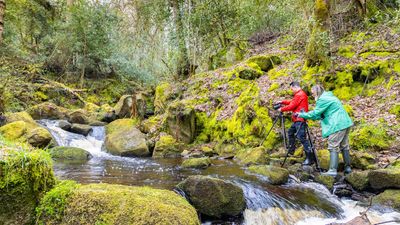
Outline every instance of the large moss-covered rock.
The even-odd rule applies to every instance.
[[[287,169],[282,168],[274,166],[262,165],[258,165],[260,166],[250,166],[249,169],[252,172],[265,176],[271,184],[278,185],[286,183],[288,181],[289,173]]]
[[[51,157],[56,160],[62,160],[81,161],[86,161],[92,158],[92,156],[89,152],[85,150],[80,148],[72,147],[59,146],[51,149],[50,150]]]
[[[369,184],[368,176],[368,172],[366,171],[362,171],[364,172],[353,172],[347,175],[345,179],[353,188],[359,191],[363,191],[367,189]]]
[[[137,122],[131,119],[120,119],[114,121],[106,126],[106,135],[105,144],[107,151],[114,155],[125,156],[130,156],[139,157],[151,155],[150,154],[148,147],[146,143],[145,135],[138,130],[135,126]]]
[[[315,181],[318,183],[322,184],[328,188],[328,189],[332,190],[333,188],[333,186],[335,182],[335,178],[331,176],[325,175],[324,175],[320,174],[322,175],[318,175],[315,177]]]
[[[168,111],[167,120],[166,118],[168,132],[177,140],[186,143],[190,143],[194,140],[195,136],[196,128],[195,123],[196,117],[194,109],[186,107],[183,103],[178,103],[169,106]]]
[[[220,218],[223,216],[235,216],[241,214],[245,207],[245,200],[243,192],[241,188],[231,183],[226,182],[220,179],[197,175],[188,177],[187,179],[177,185],[178,188],[182,190],[195,208],[202,214],[213,217]]]
[[[103,184],[77,185],[63,183],[45,195],[38,210],[38,218],[39,224],[98,224],[147,224],[162,225],[166,224],[177,225],[199,225],[200,223],[195,209],[182,197],[172,191],[155,189],[148,187],[135,187],[119,185]]]
[[[35,122],[31,116],[25,111],[21,111],[23,112],[11,113],[6,114],[6,123],[10,123],[18,121],[23,121],[27,123],[35,123]]]
[[[127,118],[131,117],[132,108],[133,100],[131,95],[125,95],[121,97],[116,105],[115,104],[114,110],[117,117],[118,118]]]
[[[51,142],[53,138],[49,131],[46,129],[42,127],[37,127],[33,129],[28,131],[27,134],[27,139],[28,143],[35,147],[42,148],[43,148],[49,145]]]
[[[69,111],[66,109],[49,102],[46,102],[32,107],[27,110],[27,111],[32,117],[32,118],[37,120],[40,119],[67,119],[68,117]]]
[[[90,125],[82,124],[72,124],[70,130],[71,132],[84,135],[85,136],[86,136],[92,131],[92,127]]]
[[[72,123],[83,124],[87,124],[89,123],[89,119],[88,114],[85,110],[80,109],[72,112],[68,115],[68,122]]]
[[[280,58],[276,56],[259,55],[257,56],[252,57],[246,61],[248,62],[246,63],[254,63],[259,66],[259,67],[262,71],[266,72],[272,69],[275,65],[279,65],[281,62]]]
[[[0,134],[4,136],[7,139],[11,140],[15,140],[21,137],[26,133],[27,129],[27,127],[26,122],[22,121],[17,121],[5,125],[1,127],[0,128]]]
[[[5,148],[9,149],[8,153],[5,157],[0,157],[0,224],[33,224],[35,209],[41,196],[53,186],[55,182],[55,178],[53,173],[52,162],[49,154],[41,150],[36,150],[32,151],[21,146],[5,146],[0,139],[0,148]],[[19,148],[18,150],[13,148]]]
[[[193,158],[187,159],[182,162],[182,167],[185,168],[199,168],[204,169],[210,166],[211,164],[211,160],[207,157],[204,157],[200,158]]]
[[[373,198],[373,205],[377,205],[382,206],[389,207],[399,211],[400,209],[400,190],[394,190],[388,189],[390,190],[386,190],[382,193]]]
[[[249,149],[245,149],[238,151],[234,158],[238,160],[240,164],[248,165],[255,164],[265,164],[267,160],[267,153],[266,149],[262,146],[258,147]]]
[[[351,163],[353,168],[365,170],[368,169],[374,169],[375,167],[375,157],[368,153],[364,152],[354,151],[355,152],[351,154],[351,159],[352,159]]]
[[[159,141],[157,141],[153,152],[153,157],[156,158],[176,158],[180,157],[183,150],[183,146],[182,143],[177,142],[175,138],[170,135],[166,135],[160,137]]]
[[[372,188],[379,190],[379,189],[394,188],[400,188],[400,169],[398,168],[391,168],[389,169],[382,169],[374,170],[369,172],[368,175],[369,182]]]

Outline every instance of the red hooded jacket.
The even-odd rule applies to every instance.
[[[285,100],[281,102],[282,104],[287,105],[281,108],[281,112],[291,111],[292,112],[300,112],[303,108],[305,112],[308,112],[308,97],[306,93],[302,90],[299,90],[294,94],[294,98],[291,100]],[[304,119],[299,117],[294,117],[292,114],[292,121],[295,122],[301,122],[305,121]]]

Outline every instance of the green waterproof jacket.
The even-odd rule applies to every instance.
[[[352,127],[353,123],[347,112],[345,110],[340,100],[329,91],[325,91],[318,99],[316,103],[316,106],[314,110],[306,113],[304,112],[299,114],[299,117],[306,119],[317,120],[321,120],[322,136],[325,138],[334,133],[347,128]]]

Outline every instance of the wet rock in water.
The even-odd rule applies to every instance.
[[[85,136],[86,136],[92,131],[92,127],[88,125],[84,124],[72,124],[70,130],[71,132],[84,135]]]
[[[188,199],[198,212],[211,217],[220,218],[226,216],[236,216],[241,214],[245,208],[246,205],[243,190],[239,187],[231,183],[219,179],[199,175],[195,176],[190,176],[185,180],[176,186],[185,193]]]
[[[333,186],[335,182],[335,178],[331,176],[320,174],[315,177],[315,181],[318,183],[322,184],[328,188],[330,190],[334,189],[333,188]]]
[[[72,123],[83,124],[88,124],[89,122],[89,117],[86,115],[88,114],[85,110],[79,109],[80,110],[76,110],[68,115],[68,122]]]
[[[182,197],[172,191],[166,190],[155,189],[148,187],[139,187],[119,185],[103,184],[99,184],[79,185],[71,183],[71,181],[62,182],[44,196],[38,208],[38,216],[37,220],[39,224],[59,224],[63,225],[72,224],[96,224],[100,223],[111,224],[152,224],[157,225],[174,224],[201,225],[196,210]],[[53,199],[60,200],[63,204],[54,201]],[[54,211],[49,212],[48,208],[54,209]]]
[[[104,126],[108,124],[106,122],[96,121],[92,121],[88,124],[91,126]]]
[[[340,184],[334,185],[333,190],[333,194],[337,195],[339,197],[351,197],[353,193],[352,188],[349,184],[341,183]]]
[[[261,164],[265,164],[267,161],[267,157],[266,159],[267,153],[265,147],[261,146],[258,147],[249,149],[247,149],[239,150],[237,154],[235,155],[235,159],[237,159],[238,160],[240,164],[246,165]]]
[[[229,158],[233,158],[238,151],[238,150],[242,148],[241,146],[234,144],[221,144],[217,145],[215,150],[220,157],[228,159]]]
[[[149,156],[150,152],[146,142],[146,136],[141,131],[136,128],[137,122],[136,120],[128,119],[120,119],[114,121],[106,126],[106,134],[105,145],[108,152],[114,155],[136,157],[140,157]]]
[[[15,140],[21,137],[26,133],[27,129],[27,127],[26,122],[22,121],[17,121],[5,125],[1,127],[0,128],[0,134],[6,138],[7,139],[11,140]]]
[[[205,157],[201,158],[193,158],[187,159],[182,162],[182,167],[185,168],[195,168],[204,169],[210,166],[211,165],[211,161],[208,157]]]
[[[397,190],[390,189],[386,190],[382,193],[378,195],[373,198],[373,205],[388,207],[392,208],[396,210],[400,210],[400,190]]]
[[[354,171],[346,176],[345,180],[355,189],[359,191],[363,191],[367,189],[369,185],[368,175],[368,171],[361,171],[363,172]]]
[[[116,116],[120,119],[124,118],[128,118],[132,116],[132,108],[133,100],[131,95],[126,95],[122,96],[114,107],[114,111]]]
[[[214,150],[213,148],[207,146],[203,146],[202,145],[201,150],[205,156],[207,156],[211,157],[217,154]]]
[[[49,151],[52,158],[56,160],[60,160],[81,161],[86,161],[92,158],[92,155],[87,151],[83,149],[74,147],[69,147],[59,146],[53,148]]]
[[[278,185],[286,183],[288,181],[289,173],[287,169],[282,168],[274,166],[262,165],[259,166],[251,166],[249,167],[249,171],[265,176],[271,184]]]
[[[180,103],[175,103],[177,104],[170,105],[168,109],[167,120],[166,118],[168,133],[170,134],[177,140],[186,143],[190,143],[194,140],[196,129],[195,123],[196,117],[194,109],[190,108],[187,108],[184,104]]]
[[[375,157],[368,153],[364,152],[352,152],[351,157],[351,164],[353,168],[365,170],[370,169],[374,169],[377,167],[373,164],[375,164]]]
[[[46,147],[47,146],[51,143],[52,139],[52,136],[49,131],[44,128],[40,127],[37,127],[27,132],[27,139],[28,143],[35,147],[42,148]]]
[[[351,220],[345,223],[331,223],[327,225],[372,225],[372,224],[369,220],[367,216],[363,215],[365,216],[358,216]]]
[[[160,137],[159,141],[157,141],[153,152],[153,157],[156,158],[177,158],[181,157],[181,154],[183,150],[183,144],[178,142],[170,135],[166,135]]]
[[[314,170],[313,169],[311,166],[302,166],[302,165],[298,163],[293,165],[292,165],[288,167],[288,170],[290,174],[292,174],[301,181],[307,181],[311,178],[311,174],[312,174]]]
[[[381,169],[377,170],[369,171],[368,176],[369,182],[372,188],[378,190],[390,188],[400,188],[400,168],[390,168],[388,169]]]
[[[37,120],[40,119],[60,119],[60,120],[68,118],[69,110],[49,102],[46,102],[32,107],[27,110],[27,111],[32,117],[32,118]]]
[[[62,121],[59,121],[58,126],[62,129],[68,131],[71,129],[72,124],[64,120],[60,120]]]

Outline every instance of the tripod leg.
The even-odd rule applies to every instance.
[[[306,126],[306,132],[309,142],[311,148],[313,152],[314,157],[316,165],[316,169],[320,172],[321,172],[321,170],[317,154],[317,152],[314,145],[313,144],[312,140],[308,126]]]
[[[273,123],[273,124],[268,132],[266,136],[263,140],[259,146],[262,146],[265,141],[268,137],[274,127],[278,121],[279,119],[279,117],[277,117]]]
[[[286,130],[285,125],[285,119],[282,115],[281,122],[282,130],[282,134],[284,141],[284,146],[286,151],[286,155],[284,160],[281,165],[282,168],[284,166],[287,159],[289,155],[289,152],[287,144]]]

